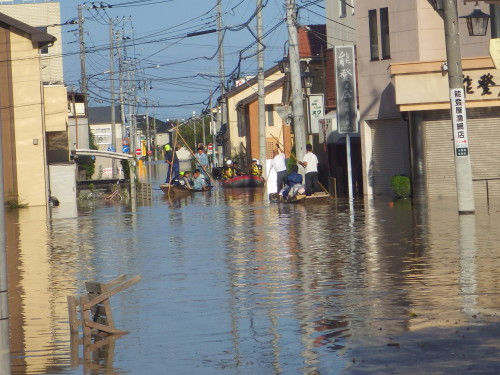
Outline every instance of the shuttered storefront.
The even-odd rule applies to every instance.
[[[389,119],[387,120],[375,120],[369,122],[371,129],[372,142],[373,146],[372,151],[372,165],[369,174],[375,195],[393,195],[390,185],[390,181],[393,176],[399,174],[403,174],[410,176],[409,148],[408,135],[408,127],[406,123],[398,119]]]
[[[448,110],[424,112],[427,178],[428,197],[456,196],[456,186],[454,156],[453,137],[450,118]],[[473,180],[500,178],[500,144],[496,139],[496,130],[500,129],[500,108],[486,108],[469,109],[467,113],[468,121],[468,134],[469,138]],[[474,181],[473,185],[475,197],[486,197],[486,181]],[[489,197],[500,196],[500,180],[488,180]]]

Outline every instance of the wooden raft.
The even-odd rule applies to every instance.
[[[85,283],[87,294],[79,296],[67,296],[70,328],[71,333],[78,333],[81,325],[84,337],[90,336],[94,333],[119,334],[124,334],[129,332],[115,328],[110,301],[110,297],[128,288],[141,280],[141,276],[137,275],[127,281],[124,274],[107,283],[102,283],[90,281]],[[78,318],[78,309],[80,313],[80,318]]]

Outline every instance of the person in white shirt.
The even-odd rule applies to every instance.
[[[284,153],[281,153],[279,149],[273,151],[274,157],[271,162],[271,167],[276,171],[277,175],[277,192],[279,193],[287,181],[287,171]]]
[[[320,191],[318,177],[318,168],[317,170],[318,161],[317,157],[312,151],[312,145],[307,143],[306,148],[306,153],[303,160],[298,163],[305,168],[305,175],[306,195],[310,195],[318,191]]]

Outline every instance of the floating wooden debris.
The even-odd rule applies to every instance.
[[[140,281],[142,276],[138,275],[126,281],[126,275],[122,275],[107,283],[91,282],[86,282],[86,286],[87,294],[79,296],[67,296],[70,329],[71,333],[78,333],[80,325],[83,330],[83,337],[90,337],[93,333],[120,334],[128,333],[126,331],[115,328],[110,301],[110,297],[124,290]],[[80,318],[78,318],[78,309],[80,313]]]

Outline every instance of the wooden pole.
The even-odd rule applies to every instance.
[[[170,169],[170,177],[168,191],[168,198],[170,199],[171,184],[173,173],[173,166],[176,154],[176,150],[175,150],[177,143],[177,138],[179,133],[178,129],[176,129],[176,136],[175,134],[174,144],[172,152],[172,155]],[[178,127],[178,119],[177,122],[177,126],[176,128]]]

